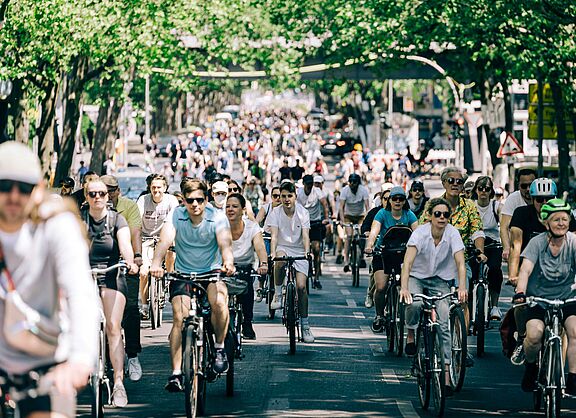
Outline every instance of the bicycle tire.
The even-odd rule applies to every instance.
[[[91,416],[97,418],[104,418],[104,397],[103,393],[104,385],[101,381],[98,374],[94,373],[95,374],[91,375],[90,382],[92,388],[91,411]]]
[[[415,363],[419,400],[423,409],[427,411],[430,401],[430,377],[428,371],[428,363],[426,349],[426,341],[427,335],[419,326],[416,342],[417,348],[416,358],[414,359]]]
[[[394,352],[396,347],[395,342],[396,342],[395,327],[396,308],[395,291],[390,284],[386,296],[386,307],[387,315],[384,319],[384,323],[387,340],[388,352]]]
[[[235,365],[235,354],[236,348],[235,338],[230,331],[228,332],[225,339],[225,350],[227,354],[229,367],[226,373],[226,397],[233,397],[234,395]]]
[[[466,369],[467,347],[467,332],[465,322],[464,313],[460,305],[453,307],[450,311],[450,327],[452,347],[451,348],[452,355],[450,367],[450,378],[452,389],[456,392],[460,392],[464,384]]]
[[[196,417],[198,413],[199,380],[198,365],[199,367],[198,348],[196,342],[196,335],[192,325],[187,325],[184,330],[182,336],[183,356],[182,369],[184,381],[185,403],[186,414],[187,418],[192,418]]]
[[[354,264],[352,268],[354,277],[354,287],[359,287],[360,279],[360,268],[358,260],[356,260],[355,266]]]
[[[235,320],[235,341],[234,339],[235,344],[233,353],[236,358],[241,358],[242,348],[242,341],[243,323],[243,319],[242,304],[237,303],[236,309]]]
[[[198,377],[198,386],[197,415],[202,416],[206,412],[207,394],[207,382],[208,362],[208,358],[210,350],[210,344],[208,338],[212,338],[207,330],[207,322],[204,320],[203,335],[203,343],[201,347],[198,347],[199,370]]]
[[[286,286],[286,325],[288,330],[289,338],[289,353],[293,355],[296,350],[296,310],[295,306],[296,302],[296,297],[295,293],[296,291],[294,283],[288,283]]]
[[[350,245],[351,245],[350,250],[350,257],[349,261],[351,269],[352,277],[352,286],[356,288],[356,271],[355,266],[357,262],[356,257],[357,259],[356,249],[356,245],[354,241],[352,241]]]
[[[552,374],[549,378],[546,386],[547,386],[545,397],[546,415],[547,418],[556,418],[561,416],[562,388],[562,372],[563,374],[561,358],[561,349],[558,341],[557,340],[553,342],[549,348],[550,356],[550,370]]]
[[[540,384],[546,381],[545,372],[542,365],[545,363],[542,360],[542,350],[540,350],[537,360],[538,372],[537,389],[533,393],[533,408],[535,412],[539,412],[541,410],[543,397],[543,392],[541,388]]]
[[[149,314],[151,325],[151,329],[154,330],[157,328],[158,308],[158,299],[156,282],[157,282],[156,278],[150,274],[148,274],[148,281],[149,303]]]
[[[271,277],[269,279],[269,287],[267,290],[267,295],[268,315],[268,319],[272,321],[275,317],[275,310],[271,308],[271,304],[273,300],[275,292],[270,282],[274,279]]]
[[[434,325],[431,335],[431,347],[430,357],[431,375],[431,404],[434,404],[435,415],[439,417],[443,415],[445,407],[445,364],[441,338],[441,332],[438,325]]]
[[[156,322],[157,324],[157,328],[161,328],[163,323],[163,311],[164,303],[163,301],[165,297],[165,285],[164,278],[161,279],[157,280],[156,279],[157,285],[157,289],[158,309],[158,313]]]
[[[476,289],[476,308],[475,327],[477,342],[477,356],[482,357],[485,352],[485,317],[486,319],[485,304],[486,296],[485,287],[479,284]]]
[[[405,312],[405,307],[400,298],[400,287],[396,285],[394,290],[396,303],[395,310],[394,326],[395,330],[395,345],[394,350],[397,356],[400,357],[403,355],[404,343]]]

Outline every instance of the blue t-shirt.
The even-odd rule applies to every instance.
[[[204,218],[200,225],[194,226],[185,207],[180,206],[175,208],[166,219],[166,222],[171,222],[176,230],[175,246],[176,254],[175,267],[177,271],[187,274],[192,273],[201,273],[212,270],[221,268],[222,262],[221,254],[218,246],[216,234],[223,229],[230,228],[228,220],[222,211],[219,211],[207,205],[205,209]]]
[[[390,211],[383,208],[375,216],[374,220],[379,222],[381,224],[381,228],[380,233],[377,240],[377,245],[380,245],[382,238],[389,228],[393,226],[405,226],[410,227],[413,223],[418,221],[414,213],[410,210],[402,210],[402,216],[398,220],[393,217]]]

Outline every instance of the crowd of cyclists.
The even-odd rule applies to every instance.
[[[74,180],[65,179],[57,196],[44,187],[38,160],[24,144],[0,144],[0,317],[5,331],[0,334],[0,369],[4,391],[28,380],[32,371],[51,382],[58,390],[17,401],[22,416],[75,416],[76,391],[87,383],[93,364],[98,304],[89,269],[116,265],[122,259],[126,265],[126,274],[116,270],[96,277],[105,320],[109,357],[113,372],[112,405],[123,408],[130,402],[123,382],[125,374],[132,381],[141,380],[143,365],[139,362],[141,322],[149,320],[149,280],[173,271],[190,274],[219,270],[223,276],[243,276],[248,283],[246,292],[239,297],[243,312],[243,338],[257,339],[253,323],[254,304],[263,301],[266,279],[273,291],[270,309],[282,310],[285,279],[284,259],[293,257],[302,342],[315,342],[309,318],[308,285],[322,291],[322,261],[331,248],[344,274],[357,267],[370,269],[364,306],[375,311],[371,331],[382,334],[386,327],[386,297],[394,272],[399,272],[400,299],[405,305],[406,338],[405,355],[417,355],[416,336],[423,302],[412,295],[454,293],[463,308],[467,329],[471,328],[468,301],[481,264],[487,264],[489,320],[500,321],[504,318],[500,297],[507,267],[509,281],[515,288],[513,303],[520,305],[533,296],[565,300],[575,296],[576,252],[576,224],[554,181],[527,169],[519,170],[515,191],[502,202],[502,192],[487,175],[470,182],[461,168],[449,167],[441,171],[442,196],[429,198],[423,180],[410,178],[406,159],[395,170],[374,175],[369,151],[357,151],[343,159],[330,174],[319,152],[311,122],[295,113],[251,113],[220,130],[200,132],[168,147],[171,163],[147,177],[147,188],[135,202],[122,196],[117,177],[84,172],[81,188],[74,192]],[[544,330],[545,308],[530,305],[511,309],[518,332],[510,361],[526,368],[521,387],[528,392],[536,390],[539,354]],[[169,335],[171,372],[165,387],[170,392],[183,392],[182,327],[189,310],[192,289],[185,282],[172,281],[168,289],[173,318]],[[222,375],[230,368],[225,339],[229,323],[228,287],[222,280],[205,285],[216,352],[211,372]],[[576,396],[576,306],[563,307],[563,324],[568,338],[566,393]],[[13,343],[19,338],[36,338],[39,320],[58,324],[60,334],[52,349],[40,353]],[[450,394],[451,331],[449,321],[449,299],[440,299],[436,304],[446,371],[446,394]],[[389,257],[379,250],[385,245],[389,231],[399,227],[408,228],[403,258]],[[359,230],[361,255],[353,261],[350,256],[354,233]],[[325,188],[325,178],[333,173],[336,180],[333,191]],[[20,334],[12,335],[10,320],[20,324]],[[169,194],[170,184],[179,179],[179,190]],[[475,365],[469,351],[466,366]],[[253,283],[252,271],[262,278]],[[242,177],[234,173],[234,167],[241,168]],[[19,319],[12,312],[19,307]]]

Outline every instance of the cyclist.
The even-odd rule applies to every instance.
[[[334,218],[336,218],[334,215],[334,210],[335,206],[333,194],[329,191],[324,189],[324,176],[316,174],[313,179],[314,181],[314,187],[319,188],[326,196],[328,207],[329,214]],[[330,249],[332,245],[335,245],[333,241],[333,225],[329,221],[326,225],[326,244]],[[322,218],[328,220],[331,218]]]
[[[160,235],[160,240],[155,251],[150,273],[159,278],[163,276],[162,261],[172,243],[175,242],[176,254],[175,267],[177,271],[187,274],[204,272],[220,268],[224,274],[231,275],[235,272],[232,250],[232,239],[227,218],[223,213],[207,205],[208,186],[200,180],[187,178],[181,182],[180,187],[185,199],[185,205],[172,210],[166,219]],[[182,327],[190,301],[189,287],[183,282],[170,282],[170,297],[173,313],[172,329],[169,335],[172,366],[172,373],[165,388],[170,392],[179,392],[183,390],[182,361]],[[213,366],[214,373],[220,374],[228,371],[228,360],[223,346],[229,322],[228,299],[227,287],[223,281],[208,284],[206,291],[211,310],[211,321],[215,335],[216,356]]]
[[[485,235],[485,247],[497,244],[500,244],[499,223],[499,216],[502,208],[500,202],[493,199],[495,194],[494,185],[492,179],[487,176],[481,176],[476,180],[470,196],[475,200],[476,206],[481,217]],[[488,275],[487,276],[491,309],[490,314],[490,318],[496,320],[501,320],[502,314],[498,306],[499,297],[503,280],[503,276],[501,267],[502,261],[502,248],[485,248],[485,253],[487,257]]]
[[[394,187],[393,183],[383,183],[379,197],[380,204],[371,209],[367,214],[361,226],[361,234],[366,237],[369,236],[373,221],[379,211],[383,208],[387,206],[390,193],[390,190]],[[371,308],[374,304],[373,297],[375,289],[374,276],[373,268],[370,272],[369,283],[367,287],[367,292],[364,304],[366,308]]]
[[[430,200],[427,206],[427,214],[431,221],[419,227],[413,232],[408,242],[401,273],[401,288],[400,299],[406,303],[406,314],[407,336],[405,351],[407,355],[416,355],[415,333],[419,320],[419,316],[422,302],[413,302],[412,294],[417,293],[444,294],[449,293],[457,277],[458,298],[462,303],[466,301],[468,294],[466,283],[466,268],[464,254],[465,247],[462,239],[457,229],[449,223],[451,215],[451,204],[443,198],[435,198]],[[448,366],[451,362],[451,336],[449,324],[449,299],[444,299],[436,302],[438,321],[442,335],[442,343],[446,368],[446,389],[450,391],[450,378]]]
[[[82,208],[86,201],[85,194],[85,185],[90,181],[99,178],[99,177],[95,172],[91,171],[86,171],[81,181],[81,188],[74,192],[70,195],[75,201],[79,210]]]
[[[232,236],[232,246],[234,261],[239,271],[247,276],[248,286],[246,293],[240,296],[240,301],[242,305],[243,317],[242,331],[245,338],[253,340],[257,338],[252,325],[254,301],[254,290],[250,274],[255,260],[254,254],[258,254],[259,266],[257,271],[259,275],[265,275],[268,271],[268,262],[267,255],[261,231],[258,224],[248,219],[243,219],[243,213],[246,203],[245,197],[238,193],[228,196],[226,207],[226,214],[230,223],[230,227]]]
[[[142,227],[141,231],[142,241],[142,250],[143,262],[140,271],[140,294],[142,303],[141,312],[143,319],[148,319],[149,310],[148,301],[149,292],[148,287],[148,274],[153,256],[155,241],[159,238],[161,229],[164,221],[170,212],[172,210],[179,205],[176,197],[168,193],[168,183],[165,177],[159,174],[153,174],[150,178],[150,193],[143,195],[137,200],[137,204],[142,220]]]
[[[60,195],[63,196],[71,196],[75,186],[75,182],[73,178],[71,177],[65,177],[60,183],[60,187],[61,187],[60,191]]]
[[[228,193],[232,194],[233,193],[238,193],[243,194],[242,189],[239,184],[235,181],[231,179],[228,183]],[[249,219],[253,221],[256,221],[255,215],[251,204],[250,201],[247,201],[246,204],[245,212],[245,216]]]
[[[67,210],[63,202],[49,199],[42,180],[42,172],[39,159],[27,146],[15,141],[9,141],[0,145],[0,260],[2,265],[0,279],[0,322],[4,328],[0,335],[0,373],[15,381],[26,379],[31,373],[45,375],[52,381],[54,388],[49,394],[40,393],[37,397],[28,396],[16,402],[21,417],[76,417],[76,391],[86,385],[97,355],[98,313],[96,294],[89,272],[88,248],[76,216]],[[42,313],[50,322],[58,323],[58,317],[68,322],[68,332],[60,334],[56,351],[59,355],[40,355],[28,352],[8,341],[6,295],[8,274],[13,280],[16,290],[29,308]]]
[[[373,251],[374,245],[377,239],[377,245],[381,244],[384,235],[389,228],[394,226],[401,225],[408,226],[414,231],[418,225],[418,220],[414,214],[409,208],[403,187],[395,186],[390,190],[388,202],[385,208],[381,209],[374,218],[369,236],[367,240],[365,252],[370,255]],[[380,257],[374,258],[372,267],[374,274],[375,287],[374,298],[376,313],[375,319],[372,324],[372,331],[376,333],[383,333],[384,321],[384,313],[386,289],[389,276],[392,271],[392,267],[395,266],[400,270],[401,260],[394,260],[390,259],[384,260]]]
[[[314,179],[312,175],[306,175],[302,178],[304,187],[297,190],[297,202],[308,210],[310,221],[310,230],[309,234],[314,262],[314,279],[312,284],[313,288],[322,289],[319,277],[320,273],[321,255],[321,245],[326,235],[326,230],[325,226],[328,222],[329,213],[326,195],[318,188],[314,186]]]
[[[260,206],[260,202],[264,202],[264,196],[261,188],[257,181],[256,177],[252,177],[252,178],[245,186],[243,195],[250,203],[253,210],[256,216]]]
[[[339,202],[339,211],[340,219],[343,224],[361,224],[364,218],[365,214],[370,208],[369,195],[368,189],[361,184],[361,177],[357,174],[353,173],[349,177],[347,186],[343,188]],[[344,247],[344,272],[350,272],[349,257],[349,251],[350,243],[352,238],[353,230],[352,226],[346,226],[346,239]]]
[[[134,262],[134,255],[131,243],[130,231],[124,217],[115,211],[108,208],[108,189],[101,179],[89,181],[85,186],[87,207],[82,210],[81,215],[86,224],[90,243],[90,266],[98,268],[107,267],[118,263],[121,255],[130,268],[129,272],[135,275],[138,271],[138,267]],[[98,278],[104,314],[106,318],[106,331],[110,358],[114,371],[114,388],[112,394],[113,404],[118,407],[124,407],[128,404],[127,394],[123,384],[125,351],[122,339],[122,320],[126,302],[127,288],[126,277],[116,269]]]
[[[125,338],[125,348],[128,359],[127,366],[130,380],[137,381],[141,379],[142,375],[142,369],[137,355],[142,351],[140,339],[140,326],[141,324],[138,304],[139,294],[139,275],[135,275],[127,274],[126,279],[127,286],[126,305],[124,312],[123,323]],[[128,198],[121,196],[121,192],[116,177],[109,175],[101,176],[101,181],[106,185],[110,201],[112,208],[125,218],[130,230],[131,240],[132,247],[134,251],[134,262],[140,266],[142,265],[141,246],[142,248],[141,231],[141,217],[136,203]]]
[[[513,214],[518,207],[526,206],[531,203],[531,197],[529,191],[530,186],[536,178],[536,172],[532,169],[521,169],[518,173],[518,184],[519,190],[512,193],[507,197],[501,212],[500,229],[500,233],[503,250],[502,253],[503,260],[508,260],[509,254],[511,249],[510,224]]]
[[[424,210],[426,204],[429,199],[425,194],[424,183],[420,180],[414,180],[411,185],[409,192],[408,202],[410,206],[410,210],[419,218]]]
[[[213,200],[210,203],[211,206],[218,210],[225,211],[226,205],[226,199],[228,194],[229,188],[228,184],[223,181],[218,181],[213,184],[211,188]]]
[[[300,257],[310,254],[310,241],[309,237],[310,221],[308,211],[296,201],[296,189],[293,182],[285,182],[280,187],[282,205],[273,209],[269,219],[269,223],[271,231],[271,258],[287,256]],[[298,307],[301,318],[302,339],[307,343],[314,343],[314,337],[310,328],[308,316],[308,296],[306,290],[306,284],[309,265],[307,260],[298,260],[293,263],[296,271],[296,283],[298,294]],[[280,309],[282,305],[282,290],[283,278],[281,274],[285,263],[279,262],[274,264],[275,295],[271,305],[271,309]]]
[[[576,292],[573,287],[576,270],[576,236],[568,230],[571,218],[571,207],[560,199],[551,199],[541,207],[540,218],[544,223],[546,231],[532,238],[522,253],[523,260],[519,275],[514,302],[519,303],[524,302],[526,296],[535,296],[551,299],[559,299],[564,300],[576,296]],[[530,392],[536,389],[537,366],[536,362],[543,338],[545,311],[541,306],[527,308],[526,317],[526,336],[524,340],[525,358],[525,372],[522,381],[522,390]],[[571,395],[576,395],[576,304],[562,307],[564,326],[568,339],[568,349],[567,354],[569,371],[566,381],[566,392]]]

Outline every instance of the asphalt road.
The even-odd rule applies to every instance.
[[[256,304],[255,319],[256,341],[247,341],[244,347],[245,359],[236,363],[237,394],[232,398],[225,397],[225,382],[221,379],[208,386],[207,415],[223,417],[283,417],[287,416],[376,417],[414,417],[428,415],[419,406],[415,379],[410,376],[411,359],[405,357],[399,358],[387,353],[385,335],[370,332],[373,311],[363,307],[368,270],[363,270],[360,288],[351,288],[351,274],[344,274],[340,266],[333,265],[333,258],[329,256],[324,271],[323,291],[312,291],[310,298],[310,322],[317,341],[312,344],[298,343],[296,355],[288,355],[288,337],[279,319],[267,321],[264,304]],[[519,383],[524,368],[512,366],[501,353],[498,329],[490,329],[487,335],[486,355],[468,370],[463,390],[447,401],[446,417],[508,416],[513,417],[538,416],[532,410],[532,396],[521,391]],[[170,394],[162,389],[170,373],[167,337],[171,325],[167,321],[161,329],[152,331],[145,322],[142,332],[143,352],[140,357],[144,372],[141,382],[125,382],[129,397],[129,406],[123,409],[106,409],[108,417],[184,417],[184,394]],[[87,395],[80,397],[80,416],[88,416],[89,411]],[[576,416],[572,411],[576,405],[573,400],[564,400],[565,416]],[[505,288],[500,305],[508,307],[512,289]],[[469,345],[475,354],[475,338],[469,337]],[[166,311],[165,318],[169,320],[170,315]]]

